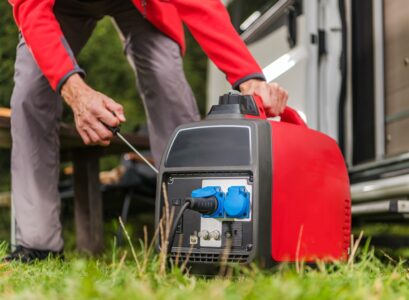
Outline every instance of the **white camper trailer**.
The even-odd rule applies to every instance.
[[[409,7],[405,0],[252,0],[233,0],[227,2],[233,23],[262,67],[268,81],[276,81],[289,91],[290,98],[289,105],[298,110],[310,127],[325,132],[337,140],[345,156],[350,175],[353,206],[352,211],[355,218],[392,219],[409,217],[409,132],[409,84]],[[209,62],[208,81],[208,107],[212,105],[217,97],[229,88],[223,74]]]

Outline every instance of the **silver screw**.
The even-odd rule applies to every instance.
[[[208,231],[207,230],[203,230],[198,233],[199,238],[206,240],[209,240],[210,239],[210,235]]]
[[[210,233],[210,238],[213,238],[215,240],[220,240],[220,235],[221,235],[219,231],[217,230],[215,230]]]

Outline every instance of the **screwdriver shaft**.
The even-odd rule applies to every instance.
[[[128,140],[124,138],[121,133],[117,132],[116,131],[116,135],[131,149],[154,171],[157,175],[159,173],[157,169],[143,156],[140,152],[127,141]]]

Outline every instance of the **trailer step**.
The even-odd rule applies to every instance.
[[[409,200],[403,199],[401,200],[395,199],[391,200],[387,200],[370,202],[359,204],[352,205],[352,216],[355,217],[365,216],[372,215],[397,215],[395,214],[401,215],[405,218],[409,218]]]

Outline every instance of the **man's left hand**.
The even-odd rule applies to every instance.
[[[288,98],[288,94],[286,90],[285,90],[276,83],[267,83],[263,81],[254,79],[250,79],[239,86],[241,93],[247,95],[252,95],[254,94],[260,96],[263,102],[264,108],[268,117],[272,117],[277,116],[284,112],[287,102]]]

